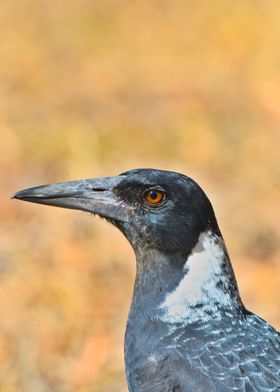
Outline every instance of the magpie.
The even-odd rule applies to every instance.
[[[217,223],[211,203],[199,185],[189,177],[175,172],[151,169],[135,169],[116,176],[67,182],[29,188],[16,193],[13,197],[21,200],[54,206],[87,211],[105,218],[116,226],[126,237],[134,249],[137,267],[133,296],[125,333],[125,360],[129,392],[225,392],[229,391],[246,392],[267,392],[280,391],[280,334],[265,321],[245,308],[240,297],[236,280],[225,244]]]

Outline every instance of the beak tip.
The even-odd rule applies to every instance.
[[[25,200],[26,200],[28,196],[28,192],[25,191],[27,190],[22,190],[24,191],[19,191],[11,195],[10,199]]]
[[[11,201],[13,199],[18,199],[18,197],[17,193],[15,193],[11,195],[10,197]]]

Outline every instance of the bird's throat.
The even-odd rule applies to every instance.
[[[141,312],[143,316],[157,318],[166,323],[192,323],[197,321],[220,317],[224,314],[236,311],[242,306],[234,273],[222,237],[209,231],[200,234],[196,245],[188,256],[183,261],[176,255],[170,256],[159,254],[155,251],[147,252],[138,263],[137,274],[131,312]]]

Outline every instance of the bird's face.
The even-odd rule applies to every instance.
[[[85,210],[105,218],[118,227],[128,239],[136,252],[152,249],[160,250],[166,253],[174,253],[179,251],[183,254],[188,254],[196,243],[200,234],[209,228],[217,232],[218,228],[212,207],[208,199],[200,187],[190,178],[178,173],[152,169],[137,169],[122,174],[118,176],[67,182],[30,188],[16,193],[14,198],[37,203],[73,209]]]

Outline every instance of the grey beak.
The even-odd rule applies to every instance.
[[[90,212],[106,218],[112,219],[117,221],[128,222],[133,211],[132,207],[128,206],[117,195],[113,190],[123,179],[122,175],[114,177],[107,177],[66,182],[39,186],[25,189],[14,194],[12,198],[30,202],[65,208],[82,210]]]

